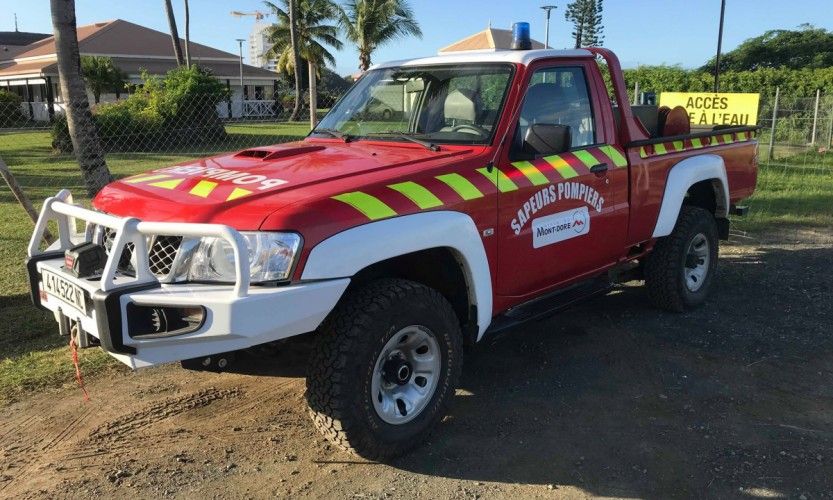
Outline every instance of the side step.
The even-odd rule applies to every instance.
[[[612,288],[612,284],[606,275],[575,284],[555,291],[510,309],[504,313],[494,318],[488,330],[484,333],[484,337],[490,337],[524,323],[544,318],[568,307],[584,299],[597,295],[606,293]]]

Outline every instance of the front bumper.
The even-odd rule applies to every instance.
[[[181,234],[225,237],[235,245],[241,245],[237,232],[231,228],[207,224],[146,223],[130,219],[120,219],[72,205],[66,196],[48,199],[44,205],[29,250],[27,265],[32,299],[35,304],[54,313],[59,322],[66,318],[78,324],[83,331],[98,339],[105,350],[128,366],[136,368],[237,350],[315,330],[337,303],[350,281],[346,278],[302,283],[278,287],[250,287],[248,283],[248,260],[240,263],[237,282],[233,285],[160,283],[152,274],[138,272],[136,277],[119,275],[116,265],[124,244],[131,242],[141,249],[147,234]],[[84,233],[75,233],[70,219],[74,217],[92,224],[103,224],[119,232],[102,276],[97,278],[78,278],[64,271],[64,250],[84,239]],[[205,315],[198,328],[185,334],[154,336],[132,336],[130,315],[137,309],[133,306],[161,308],[170,307],[202,307]],[[45,270],[82,289],[86,306],[84,311],[57,296],[46,293],[42,277]],[[44,251],[38,251],[48,220],[58,221],[60,239]],[[146,252],[139,251],[138,270],[146,269]],[[244,247],[237,246],[236,255],[243,255]]]

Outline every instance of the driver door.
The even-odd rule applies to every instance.
[[[627,228],[626,210],[617,210],[616,197],[626,197],[626,192],[616,192],[612,171],[627,164],[620,149],[605,143],[600,110],[602,104],[589,89],[594,87],[587,64],[596,64],[591,60],[542,65],[531,74],[515,131],[513,146],[504,150],[497,165],[504,183],[499,201],[498,229],[499,235],[497,289],[500,296],[525,296],[563,284],[614,263]],[[561,125],[570,127],[569,150],[556,154],[545,154],[522,158],[523,138],[533,124]]]

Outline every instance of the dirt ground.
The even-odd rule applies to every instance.
[[[809,235],[796,232],[773,244],[750,241],[723,247],[717,291],[705,307],[684,315],[659,312],[648,306],[644,290],[634,283],[468,351],[462,383],[450,413],[424,447],[389,464],[370,463],[333,448],[315,431],[305,412],[304,381],[306,342],[295,342],[274,353],[247,353],[231,374],[194,373],[172,366],[136,372],[116,369],[88,383],[92,401],[84,403],[76,387],[38,394],[0,410],[0,497],[303,497],[359,498],[632,497],[748,497],[833,498],[833,272],[833,234]]]

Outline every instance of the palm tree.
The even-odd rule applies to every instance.
[[[188,0],[184,0],[184,11],[185,47],[185,59],[186,67],[190,68],[191,64],[190,43],[190,21],[189,2]]]
[[[422,33],[411,9],[406,0],[348,0],[344,7],[339,7],[340,15],[340,23],[348,39],[356,45],[359,53],[359,69],[364,72],[370,67],[373,50],[395,39],[411,35],[421,38]]]
[[[100,97],[102,93],[112,89],[117,92],[123,87],[125,79],[125,74],[114,65],[111,58],[104,56],[81,56],[81,70],[84,81],[87,87],[92,93],[96,104],[100,103]]]
[[[165,8],[169,26],[174,52],[178,66],[184,65],[184,60],[177,27],[172,5],[170,0],[164,0]]]
[[[268,29],[267,34],[271,47],[267,52],[267,56],[277,58],[277,68],[285,73],[298,72],[300,65],[305,61],[308,67],[310,96],[310,123],[313,128],[315,124],[317,107],[317,92],[316,81],[322,65],[335,63],[334,57],[325,46],[341,49],[343,43],[337,38],[338,30],[337,24],[326,24],[337,19],[337,6],[330,0],[298,0],[297,11],[295,44],[298,51],[298,65],[293,54],[291,26],[288,10],[291,0],[281,0],[287,9],[282,8],[271,2],[264,2],[275,13],[277,22]]]
[[[87,192],[91,198],[102,188],[112,180],[101,146],[98,134],[93,122],[86,91],[80,70],[80,58],[77,38],[75,8],[74,0],[50,0],[61,94],[67,100],[66,113],[69,132],[73,146],[82,174]]]

